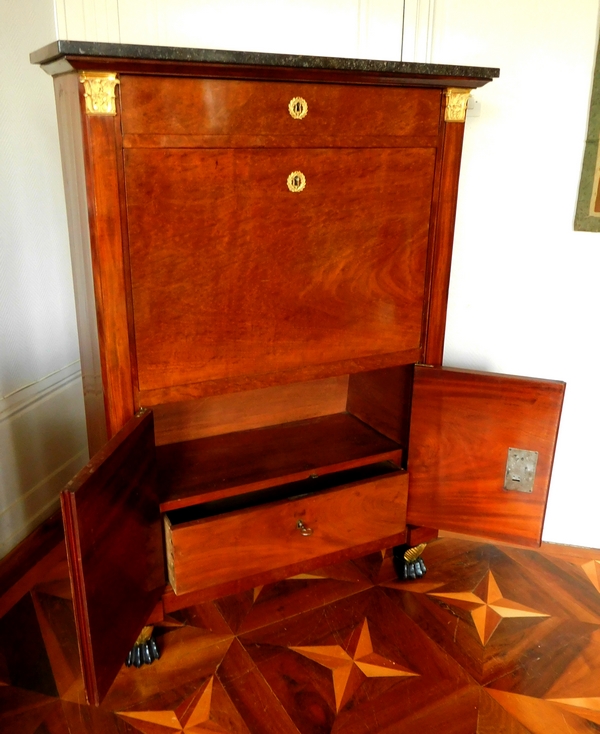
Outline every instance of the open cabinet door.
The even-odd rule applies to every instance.
[[[408,463],[409,482],[408,523],[533,546],[540,544],[551,472],[565,387],[565,383],[462,370],[417,366],[415,370]],[[536,458],[537,463],[532,488],[526,485]],[[507,461],[510,448],[513,452],[507,478]],[[532,452],[538,454],[515,454],[514,450]]]
[[[161,594],[165,581],[159,508],[156,493],[156,464],[152,413],[146,411],[130,420],[66,487],[61,495],[61,501],[80,657],[87,701],[97,706],[105,695]]]

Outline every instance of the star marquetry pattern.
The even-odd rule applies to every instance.
[[[429,592],[429,595],[447,600],[451,605],[464,609],[470,613],[482,644],[486,645],[504,618],[516,618],[547,617],[551,615],[527,607],[515,601],[504,598],[491,571],[488,571],[486,575],[473,591],[448,593],[436,592]]]
[[[583,709],[591,711],[600,712],[600,697],[588,697],[586,698],[575,698],[553,699],[546,699],[552,702],[563,705],[568,708]]]
[[[584,572],[599,593],[600,591],[600,560],[592,560],[581,565],[581,567]]]
[[[156,734],[182,732],[189,734],[198,734],[222,732],[226,734],[226,730],[219,726],[215,721],[211,721],[211,709],[214,675],[204,684],[190,697],[186,699],[174,710],[119,712],[119,716],[125,719],[135,729],[146,734]]]
[[[316,662],[332,671],[334,689],[336,704],[336,711],[340,711],[362,684],[365,678],[386,677],[406,677],[420,675],[405,667],[374,652],[367,619],[364,619],[360,626],[356,629],[350,640],[347,652],[339,645],[293,646],[290,649]]]
[[[286,582],[292,581],[305,580],[317,580],[321,581],[329,578],[328,576],[315,574],[306,573],[302,573],[285,579]],[[254,587],[253,592],[253,600],[255,603],[259,596],[265,587],[263,585],[261,586]]]

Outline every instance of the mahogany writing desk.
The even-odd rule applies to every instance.
[[[539,544],[564,386],[558,383],[441,368],[453,231],[467,93],[499,75],[495,69],[57,41],[31,57],[54,77],[68,208],[91,462],[63,493],[63,508],[86,690],[90,701],[100,701],[161,594],[166,611],[405,542],[407,524],[460,531],[528,544]]]

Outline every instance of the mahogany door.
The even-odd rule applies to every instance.
[[[152,413],[147,411],[132,418],[65,488],[61,495],[61,501],[79,649],[86,695],[89,703],[98,704],[106,693],[160,596],[165,586],[163,551],[159,508],[156,492],[156,464]]]
[[[540,543],[565,384],[558,382],[454,369],[417,366],[415,370],[408,462],[409,478],[408,523],[534,546]],[[519,468],[538,459],[532,489],[528,488]],[[512,450],[513,464],[508,476],[510,489],[506,489],[508,449]],[[515,449],[538,453],[525,455],[515,454]]]

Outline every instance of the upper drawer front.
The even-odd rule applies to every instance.
[[[376,479],[356,483],[292,500],[282,501],[180,525],[166,526],[169,577],[175,593],[182,594],[277,569],[375,541],[388,539],[405,530],[408,477],[407,473],[398,471]],[[308,530],[298,527],[298,521]]]
[[[243,135],[304,136],[321,135],[334,137],[353,136],[432,136],[437,135],[440,117],[441,91],[437,89],[409,89],[382,87],[274,82],[265,82],[167,77],[123,76],[121,80],[122,124],[124,134],[181,135]],[[306,115],[297,120],[290,114],[289,105],[294,98],[302,98],[306,103]]]

